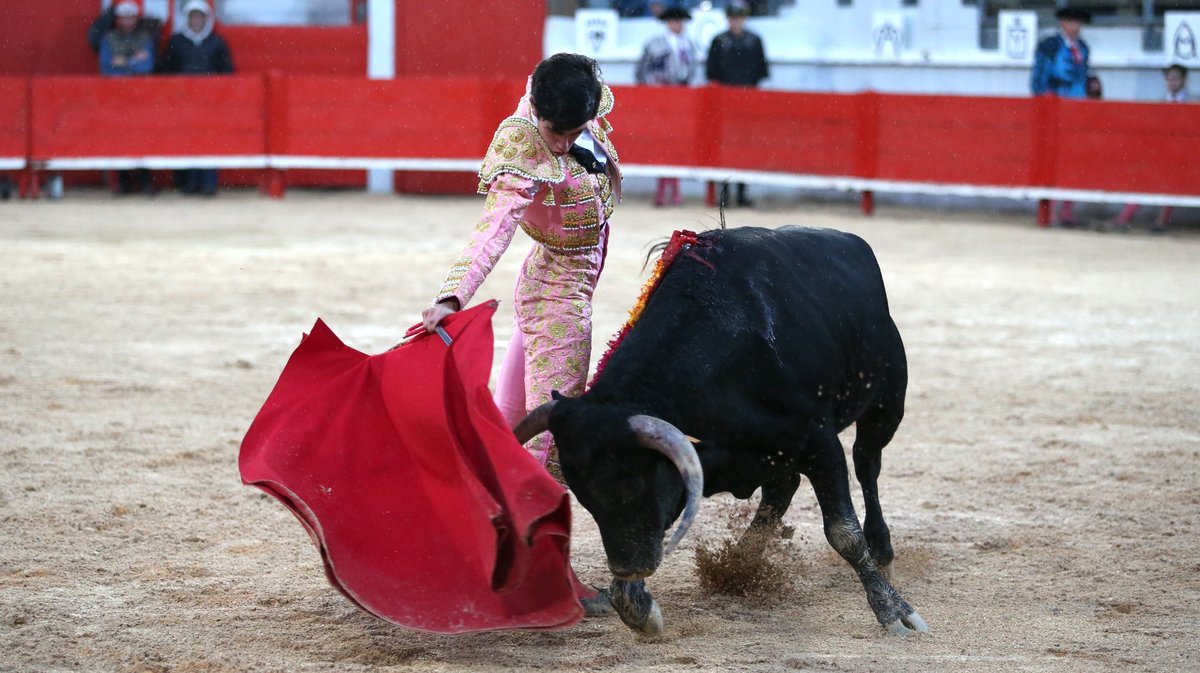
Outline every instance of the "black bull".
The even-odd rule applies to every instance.
[[[856,570],[877,620],[896,634],[928,630],[920,615],[903,599],[886,577],[894,554],[876,490],[882,452],[902,419],[908,372],[904,348],[889,311],[881,273],[870,247],[854,234],[787,226],[779,229],[744,228],[706,232],[668,268],[640,318],[614,353],[591,389],[576,399],[559,397],[535,411],[515,429],[522,442],[548,427],[554,436],[565,481],[597,522],[613,579],[610,601],[627,625],[650,634],[662,631],[661,612],[642,582],[663,561],[663,535],[682,510],[683,518],[667,549],[668,553],[690,524],[701,496],[726,491],[743,500],[762,488],[760,505],[741,544],[759,548],[778,526],[804,475],[810,480],[821,509],[827,542]],[[850,496],[847,465],[838,433],[855,422],[854,466],[865,500],[865,524],[861,527]]]

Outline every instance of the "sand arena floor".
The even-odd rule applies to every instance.
[[[874,246],[887,282],[892,309],[907,345],[912,373],[907,418],[885,455],[880,491],[897,553],[894,583],[932,626],[930,636],[895,638],[876,625],[853,571],[826,547],[812,490],[803,484],[785,520],[798,531],[789,545],[804,569],[792,579],[792,596],[773,605],[703,593],[696,580],[692,551],[721,539],[736,502],[723,496],[705,502],[690,538],[651,581],[668,620],[665,639],[644,643],[614,619],[590,620],[568,630],[438,637],[390,626],[356,610],[324,581],[317,552],[285,508],[239,483],[236,460],[240,439],[302,333],[321,315],[346,342],[369,353],[387,348],[414,321],[466,239],[480,206],[480,199],[294,193],[279,202],[231,192],[209,201],[70,195],[62,202],[0,203],[0,671],[465,671],[530,669],[624,671],[1196,671],[1200,616],[1200,294],[1197,231],[1154,237],[1035,229],[1024,216],[886,208],[870,219],[843,205],[769,207],[728,213],[730,226],[800,224],[852,230]],[[618,210],[609,261],[596,299],[597,347],[618,327],[645,276],[641,269],[646,245],[675,229],[713,226],[713,213],[696,206],[662,212],[634,198]],[[505,299],[496,326],[499,353],[508,336],[512,278],[529,242],[522,235],[478,296]],[[574,555],[584,581],[606,582],[599,537],[586,512],[577,507]]]

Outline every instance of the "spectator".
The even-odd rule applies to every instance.
[[[188,0],[183,7],[186,23],[179,32],[171,36],[167,47],[163,72],[187,75],[227,74],[233,72],[232,58],[225,40],[214,32],[214,21],[211,8],[205,0]],[[177,172],[176,177],[177,186],[186,194],[216,195],[218,174],[216,169],[186,169]]]
[[[726,7],[726,13],[729,23],[729,30],[718,35],[713,39],[708,54],[706,75],[709,82],[741,87],[755,87],[769,75],[764,49],[760,37],[746,29],[746,18],[750,12],[749,7],[740,0],[732,0]],[[746,195],[746,184],[737,183],[737,205],[748,207],[753,205]],[[728,203],[728,183],[722,189],[722,204]]]
[[[1172,64],[1163,70],[1164,81],[1167,91],[1165,99],[1168,102],[1186,102],[1190,101],[1190,96],[1187,90],[1188,69],[1183,65],[1179,64]]]
[[[101,74],[111,76],[145,75],[153,72],[154,62],[154,49],[152,36],[140,27],[140,9],[134,0],[122,0],[113,7],[114,19],[114,26],[101,37],[99,49],[99,62]]]
[[[666,24],[666,30],[646,43],[641,57],[635,69],[635,78],[638,84],[649,85],[687,86],[695,73],[698,55],[696,46],[684,30],[685,22],[692,18],[686,9],[673,7],[664,11],[658,18]],[[655,205],[661,207],[667,205],[681,206],[680,179],[675,177],[657,179]]]
[[[1031,88],[1033,95],[1054,95],[1070,98],[1085,98],[1087,94],[1087,82],[1089,66],[1089,47],[1080,35],[1083,25],[1090,20],[1090,15],[1084,10],[1066,8],[1056,11],[1059,26],[1059,33],[1041,41],[1037,47],[1031,78]],[[1064,201],[1059,204],[1057,220],[1060,227],[1075,228],[1081,225],[1075,219],[1072,201]]]
[[[1031,79],[1031,88],[1034,95],[1050,94],[1072,98],[1084,98],[1086,94],[1086,83],[1088,75],[1089,53],[1088,45],[1081,37],[1082,26],[1090,19],[1089,13],[1076,9],[1061,9],[1056,14],[1059,24],[1059,32],[1041,41],[1037,47]]]
[[[115,27],[115,11],[117,2],[104,10],[91,25],[87,34],[87,40],[94,54],[99,54],[104,36]],[[140,14],[137,27],[152,37],[152,54],[158,63],[158,43],[162,30],[162,19],[150,17]]]
[[[1087,78],[1085,87],[1086,93],[1086,98],[1094,100],[1099,100],[1103,99],[1103,88],[1101,80],[1095,75],[1089,75]]]
[[[153,37],[140,27],[140,7],[132,0],[121,0],[112,7],[114,18],[114,27],[103,34],[99,47],[99,68],[102,75],[112,77],[141,76],[150,74],[154,67],[154,54]],[[116,170],[116,183],[113,187],[115,193],[125,194],[140,190],[149,193],[154,193],[149,169]]]
[[[1187,78],[1187,68],[1179,64],[1173,64],[1163,70],[1164,81],[1166,89],[1165,102],[1187,102],[1189,98],[1186,88]],[[1107,230],[1125,233],[1130,232],[1132,219],[1139,208],[1138,204],[1131,203],[1126,205],[1114,221],[1108,224]],[[1163,206],[1159,212],[1150,228],[1151,233],[1161,233],[1167,229],[1173,210],[1171,206]]]

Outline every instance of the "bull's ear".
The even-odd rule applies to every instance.
[[[563,395],[556,390],[551,391],[551,398],[556,401],[559,400],[566,399],[566,396]]]

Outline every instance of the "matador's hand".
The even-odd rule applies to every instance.
[[[455,312],[460,308],[456,299],[448,299],[427,308],[422,313],[422,324],[427,332],[432,332],[443,319]]]

